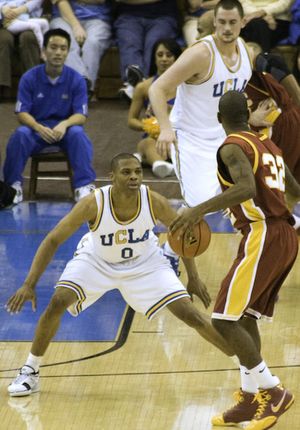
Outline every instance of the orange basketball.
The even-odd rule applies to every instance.
[[[201,254],[208,248],[211,238],[211,232],[209,227],[206,221],[202,219],[199,223],[195,224],[192,229],[187,228],[183,235],[179,237],[177,232],[173,235],[168,231],[168,240],[171,247],[175,253],[182,257],[192,258]]]

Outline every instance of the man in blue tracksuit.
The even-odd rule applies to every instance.
[[[27,71],[21,78],[18,91],[18,98],[16,106],[16,113],[21,124],[9,139],[6,152],[6,158],[3,169],[5,182],[11,185],[17,192],[14,202],[18,203],[23,200],[22,185],[22,173],[29,157],[53,145],[58,145],[68,155],[73,172],[73,185],[75,189],[75,199],[78,200],[88,194],[93,187],[92,183],[95,179],[95,173],[92,167],[93,148],[90,140],[83,129],[87,114],[87,88],[84,78],[76,71],[64,65],[70,46],[70,35],[62,29],[53,29],[44,34],[44,48],[45,64],[37,66]]]

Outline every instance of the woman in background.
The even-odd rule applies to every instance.
[[[174,169],[172,163],[162,158],[156,151],[156,140],[159,134],[159,126],[151,108],[148,97],[148,91],[152,83],[174,63],[181,53],[181,48],[174,39],[160,39],[155,44],[153,48],[150,70],[151,77],[139,83],[135,88],[131,104],[128,115],[128,125],[131,129],[144,132],[143,137],[138,143],[136,156],[144,163],[152,166],[153,175],[163,178],[174,174]],[[174,93],[168,103],[169,110],[171,110],[174,103],[175,93]]]

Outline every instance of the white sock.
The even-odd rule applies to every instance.
[[[25,366],[29,366],[34,369],[35,372],[38,372],[40,367],[41,361],[43,357],[41,356],[36,356],[30,353],[29,354],[27,360],[25,364]]]
[[[240,365],[240,366],[241,386],[242,390],[249,393],[253,393],[254,394],[258,392],[258,385],[248,369],[244,366]]]
[[[295,223],[293,227],[297,230],[300,226],[300,217],[299,217],[293,213],[294,214],[292,214],[295,221]]]
[[[178,257],[178,255],[173,251],[168,242],[167,240],[164,245],[164,254],[172,257]]]
[[[276,386],[280,383],[280,381],[278,377],[273,375],[272,374],[264,361],[261,362],[261,363],[254,368],[250,369],[249,371],[256,382],[259,388],[267,389],[272,388]]]

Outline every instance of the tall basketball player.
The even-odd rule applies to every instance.
[[[228,90],[233,90],[243,91],[252,73],[251,61],[244,43],[239,36],[243,23],[243,8],[238,0],[220,0],[215,8],[214,17],[215,33],[204,38],[183,52],[177,61],[158,79],[154,82],[150,89],[149,94],[152,106],[160,126],[161,132],[157,141],[158,152],[164,157],[170,153],[181,188],[182,195],[187,205],[192,207],[204,201],[220,192],[216,173],[217,169],[216,153],[225,138],[224,130],[217,120],[218,103],[221,96]],[[165,107],[169,94],[173,94],[177,87],[176,99],[170,117]],[[170,247],[166,244],[165,249],[166,254],[171,253]]]
[[[215,34],[207,36],[185,51],[173,65],[160,77],[152,85],[149,92],[152,105],[160,125],[161,132],[157,142],[159,151],[164,155],[171,150],[172,158],[181,186],[182,194],[188,206],[194,206],[218,193],[219,186],[216,174],[217,169],[216,154],[217,150],[225,138],[225,133],[217,119],[218,104],[221,96],[229,90],[237,90],[243,92],[252,72],[251,61],[243,41],[238,37],[243,24],[243,9],[238,0],[220,0],[215,9]],[[168,99],[168,94],[177,88],[176,99],[170,117],[163,101]]]

